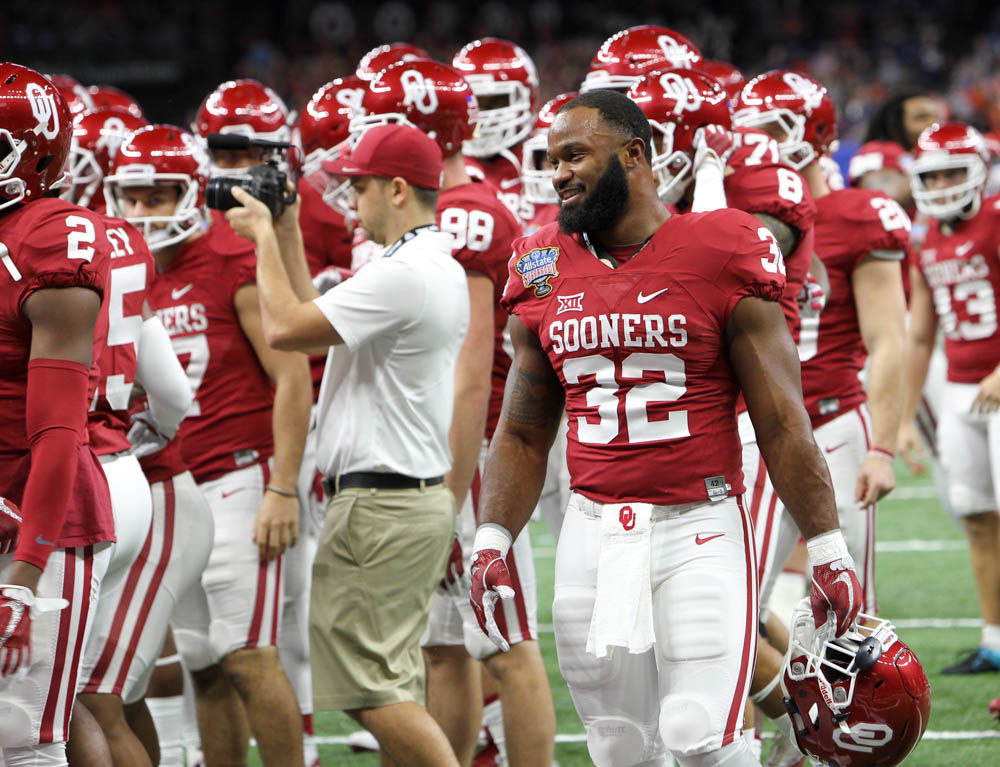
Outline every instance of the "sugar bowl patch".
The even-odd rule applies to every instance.
[[[515,263],[515,270],[521,276],[525,288],[532,287],[536,297],[544,297],[550,294],[553,289],[548,281],[559,275],[556,265],[559,255],[559,247],[545,247],[534,249],[519,257]]]

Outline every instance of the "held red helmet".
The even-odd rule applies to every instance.
[[[397,123],[413,125],[435,139],[441,148],[445,158],[461,150],[463,142],[472,137],[477,118],[477,101],[469,84],[460,72],[443,63],[427,60],[395,63],[381,72],[370,82],[362,100],[363,115],[351,120],[350,131],[354,144],[365,130],[375,125]]]
[[[412,61],[432,58],[429,52],[424,49],[410,43],[402,42],[396,42],[375,47],[364,56],[360,61],[355,74],[359,78],[367,82],[372,80],[383,70],[395,63],[406,61]]]
[[[558,196],[552,184],[553,170],[547,162],[548,133],[558,111],[577,96],[578,92],[569,92],[557,96],[546,103],[539,112],[532,135],[524,142],[522,156],[522,188],[525,201],[536,204],[558,204]]]
[[[252,78],[224,82],[205,98],[198,112],[195,123],[195,129],[198,135],[204,138],[213,133],[233,133],[267,140],[290,141],[289,112],[283,100],[271,89]]]
[[[93,108],[94,104],[89,91],[75,78],[66,74],[47,74],[46,77],[56,86],[70,110],[71,116],[74,117]]]
[[[705,125],[719,125],[727,129],[731,129],[731,118],[725,91],[715,79],[700,71],[683,69],[669,69],[644,76],[629,88],[627,96],[639,106],[649,121],[653,133],[652,168],[661,200],[670,205],[677,202],[692,179],[695,131]]]
[[[112,162],[120,147],[131,133],[150,124],[146,120],[135,116],[130,112],[118,107],[104,107],[79,115],[74,121],[73,135],[67,169],[69,184],[61,197],[82,206],[92,206],[103,199],[103,195],[95,195],[101,186],[103,178],[109,173]]]
[[[799,749],[811,757],[833,767],[892,767],[902,762],[919,741],[927,725],[930,711],[930,685],[917,657],[898,637],[894,627],[889,621],[861,613],[844,636],[834,639],[829,631],[816,630],[809,600],[805,599],[797,606],[793,616],[791,643],[781,684]]]
[[[527,53],[514,43],[501,39],[488,37],[468,43],[453,57],[452,66],[464,75],[470,84],[479,105],[479,116],[475,136],[466,142],[463,150],[465,154],[476,157],[489,157],[516,146],[528,136],[533,127],[539,81],[535,64]]]
[[[11,63],[0,63],[0,209],[39,198],[63,181],[63,171],[70,149],[72,126],[69,109],[56,86],[41,74],[29,68]]]
[[[606,40],[592,59],[589,71],[580,89],[581,94],[599,88],[626,90],[642,76],[653,71],[671,68],[698,69],[703,59],[702,54],[690,39],[669,28],[651,25],[641,25],[622,30]]]
[[[204,205],[204,193],[208,178],[208,157],[197,138],[179,127],[161,124],[144,127],[132,134],[120,148],[111,166],[111,173],[104,178],[105,197],[110,215],[125,218],[141,230],[151,250],[157,250],[180,242],[204,224],[208,215]],[[130,187],[147,187],[160,185],[179,187],[179,195],[173,214],[164,216],[126,216],[123,204],[123,193]]]
[[[937,219],[970,218],[978,212],[982,199],[982,193],[987,181],[989,164],[989,148],[982,134],[974,128],[962,123],[952,122],[928,127],[920,135],[914,147],[915,156],[910,172],[913,197],[919,211]],[[952,185],[942,188],[928,189],[926,174],[935,172],[965,170],[964,178]]]
[[[837,138],[837,124],[835,108],[826,88],[807,75],[787,70],[773,70],[756,77],[746,84],[740,94],[732,116],[734,125],[761,129],[772,134],[784,134],[778,140],[783,161],[795,170],[801,170],[822,155],[830,152]]]
[[[122,90],[112,86],[102,85],[92,85],[87,88],[95,109],[110,107],[116,107],[126,110],[136,118],[145,119],[144,113],[138,102],[134,97]]]
[[[722,85],[727,94],[731,105],[735,104],[739,94],[746,82],[744,75],[738,68],[727,62],[719,60],[704,60],[697,68],[714,78]]]

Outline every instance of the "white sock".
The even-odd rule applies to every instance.
[[[744,738],[747,742],[752,754],[758,763],[761,759],[762,747],[762,741],[756,737],[756,728],[744,728]]]
[[[507,754],[503,718],[503,711],[501,702],[499,698],[484,706],[482,720],[483,725],[488,731],[498,749],[501,764],[507,764]]]
[[[984,624],[982,631],[982,646],[989,649],[1000,652],[1000,625]]]
[[[796,742],[793,730],[793,726],[788,713],[784,713],[779,717],[772,720],[778,731],[794,744]]]
[[[184,685],[182,715],[182,740],[186,750],[190,753],[196,752],[200,754],[201,750],[200,734],[198,727],[196,703],[193,688],[193,680],[187,668],[182,666],[184,677]]]
[[[158,698],[152,697],[146,698],[146,703],[156,728],[161,754],[160,763],[161,767],[184,767],[183,717],[184,701],[182,695]]]

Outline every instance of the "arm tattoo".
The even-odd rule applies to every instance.
[[[563,394],[562,387],[553,375],[530,370],[515,364],[510,371],[503,407],[503,416],[510,422],[520,425],[544,429],[551,429],[559,418],[562,410]]]
[[[752,214],[768,228],[777,240],[783,255],[786,259],[792,254],[798,242],[799,232],[796,228],[789,225],[777,218],[768,214],[758,212]]]

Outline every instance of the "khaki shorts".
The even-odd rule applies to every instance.
[[[314,564],[310,606],[310,640],[315,710],[347,710],[379,707],[402,702],[425,703],[425,671],[419,641],[427,622],[432,596],[444,572],[455,528],[455,504],[453,494],[442,484],[419,490],[345,489],[330,500]]]

